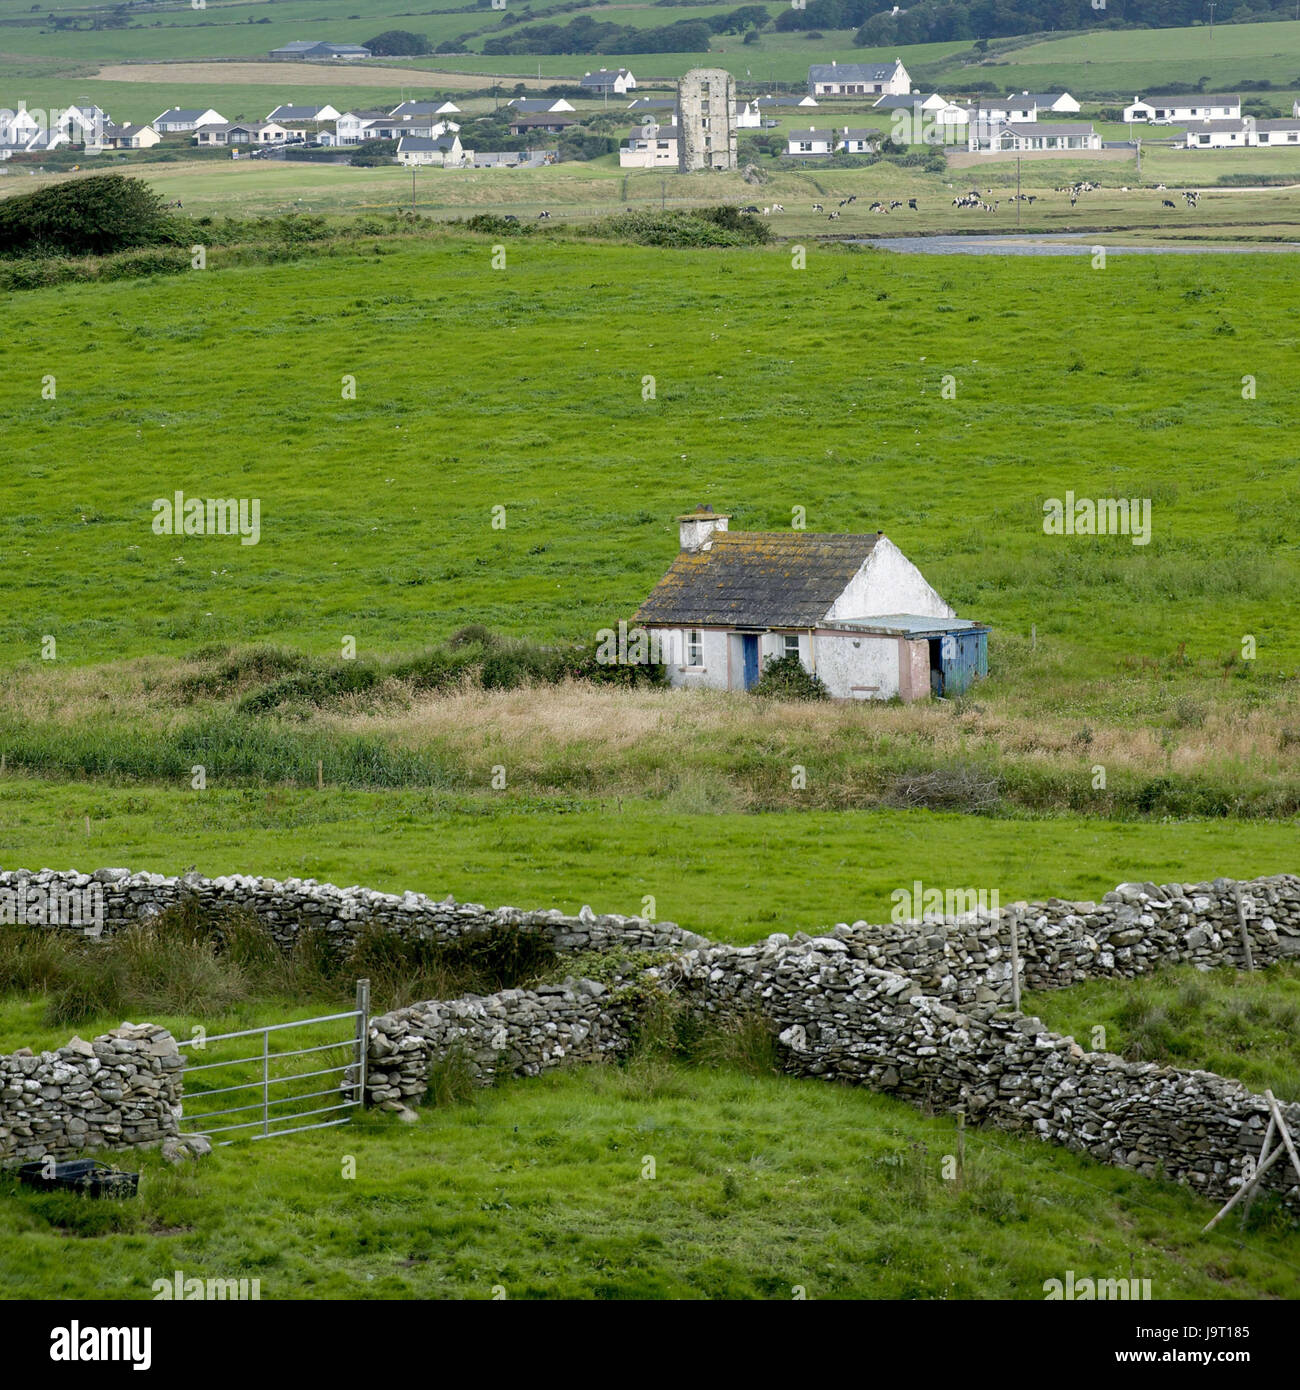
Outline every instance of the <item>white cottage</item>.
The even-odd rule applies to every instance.
[[[755,685],[765,661],[791,653],[823,681],[832,697],[848,699],[914,699],[962,693],[975,677],[987,674],[987,627],[959,617],[885,534],[745,533],[728,530],[729,517],[705,507],[679,517],[680,553],[634,618],[657,644],[674,686],[740,690]]]

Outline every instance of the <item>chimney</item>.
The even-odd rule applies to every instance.
[[[680,546],[681,552],[694,553],[709,548],[714,531],[724,531],[728,530],[729,514],[716,514],[711,505],[703,505],[692,512],[678,516]]]

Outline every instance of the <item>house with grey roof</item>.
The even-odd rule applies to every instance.
[[[460,109],[452,100],[442,99],[404,101],[387,114],[395,118],[441,116],[460,113]],[[572,109],[570,106],[563,109]]]
[[[1081,109],[1080,103],[1067,91],[1061,91],[1042,93],[1032,93],[1025,91],[1019,94],[1023,97],[1032,99],[1038,111],[1062,115],[1078,113]]]
[[[836,140],[836,133],[834,129],[819,130],[813,127],[806,129],[793,129],[786,132],[787,148],[786,157],[803,159],[828,157],[833,153]]]
[[[101,135],[103,147],[114,149],[139,149],[150,148],[160,143],[161,138],[151,125],[136,125],[132,123],[116,124],[110,122],[103,127]]]
[[[536,132],[562,133],[569,127],[579,123],[579,116],[560,113],[540,113],[542,114],[512,116],[509,123],[509,132],[513,135],[526,135]]]
[[[730,531],[729,516],[704,507],[678,517],[679,553],[634,617],[664,661],[672,686],[742,691],[755,685],[766,661],[792,655],[838,699],[911,699],[962,694],[976,677],[987,675],[987,626],[960,617],[884,533],[820,534],[794,530],[768,533]]]
[[[426,165],[447,168],[456,168],[473,163],[473,152],[464,150],[457,134],[451,133],[432,138],[413,136],[404,136],[398,140],[397,153],[398,162],[405,165]]]
[[[281,144],[289,138],[290,132],[286,127],[274,122],[254,122],[209,123],[199,127],[192,136],[193,143],[200,147],[253,146]]]
[[[1124,108],[1121,118],[1126,122],[1146,122],[1158,124],[1169,124],[1177,122],[1225,119],[1239,119],[1241,115],[1241,97],[1237,94],[1207,94],[1199,95],[1139,98]]]
[[[1102,149],[1101,137],[1090,123],[1042,122],[1021,123],[1000,121],[989,123],[972,121],[969,127],[968,150],[985,154],[1014,153],[1062,153]]]
[[[613,70],[601,68],[595,72],[586,72],[578,84],[595,96],[622,95],[636,87],[636,81],[630,70],[623,68]]]
[[[563,98],[512,98],[506,105],[515,113],[521,115],[531,115],[555,112],[572,113],[576,109]],[[658,105],[673,106],[673,101],[664,101]]]
[[[213,108],[186,108],[174,107],[162,113],[150,123],[160,134],[186,133],[193,131],[204,124],[224,123],[226,118]]]
[[[908,94],[912,88],[911,79],[900,58],[890,63],[877,64],[861,63],[838,64],[834,59],[830,64],[815,64],[810,66],[808,80],[809,91],[812,96],[838,96]]]
[[[644,168],[661,167],[677,168],[679,154],[680,128],[675,124],[659,126],[652,117],[647,117],[644,125],[629,131],[619,150],[620,167]]]
[[[322,122],[337,121],[341,114],[336,108],[329,104],[322,105],[289,103],[277,106],[267,117],[267,121],[288,125],[304,125]]]

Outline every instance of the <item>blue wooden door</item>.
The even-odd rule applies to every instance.
[[[742,634],[743,666],[743,683],[746,690],[752,688],[756,683],[759,677],[759,651],[758,636],[754,634]]]

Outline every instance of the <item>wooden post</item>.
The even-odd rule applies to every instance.
[[[1254,968],[1252,947],[1247,915],[1240,881],[1236,886],[1236,903],[1239,926],[1245,957],[1246,970],[1253,972]]]
[[[6,754],[0,752],[0,775],[5,774],[6,764]]]
[[[1261,1151],[1261,1158],[1253,1174],[1245,1180],[1232,1197],[1203,1229],[1203,1233],[1212,1229],[1242,1199],[1252,1196],[1263,1176],[1284,1153],[1288,1154],[1298,1176],[1300,1176],[1300,1157],[1295,1148],[1284,1116],[1271,1090],[1266,1090],[1264,1094],[1270,1113],[1270,1121]],[[1281,1137],[1271,1154],[1266,1152],[1275,1130]]]
[[[318,759],[316,773],[316,784],[317,790],[323,790],[323,761]]]
[[[1010,928],[1010,941],[1012,1000],[1014,1011],[1019,1012],[1021,1006],[1020,993],[1019,946],[1019,934],[1018,930],[1019,916],[1019,909],[1013,907]]]
[[[1031,624],[1031,651],[1036,651],[1036,623]]]
[[[91,832],[90,818],[88,814],[85,817],[85,832],[87,837],[89,837]]]

